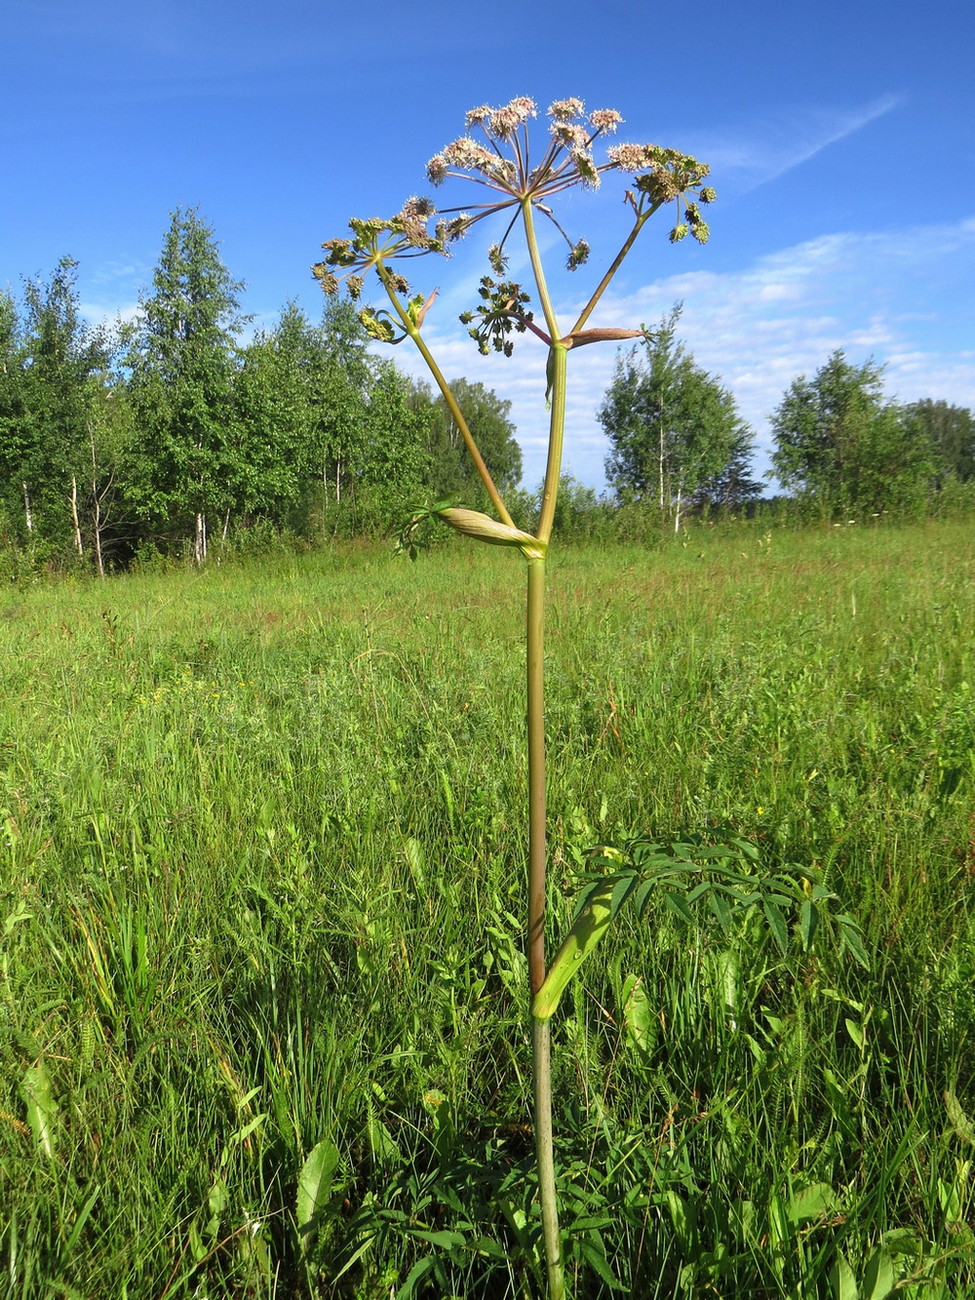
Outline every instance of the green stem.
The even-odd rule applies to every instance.
[[[544,932],[546,893],[546,788],[544,714],[544,641],[545,559],[533,559],[528,561],[527,624],[527,695],[529,802],[529,921],[528,950],[530,987],[532,996],[540,989],[546,974]],[[533,1020],[533,1123],[549,1300],[564,1300],[565,1288],[562,1265],[554,1166],[550,1045],[550,1021]]]
[[[528,560],[527,615],[526,639],[527,649],[527,712],[529,803],[529,910],[528,943],[529,975],[532,996],[540,989],[546,974],[544,936],[547,849],[546,836],[546,763],[544,724],[544,637],[545,559]]]
[[[430,350],[384,274],[380,273],[380,278],[404,329],[422,355],[446,403],[451,416],[458,428],[490,499],[502,522],[511,527],[515,526],[473,437],[451,389]]]
[[[554,1152],[552,1124],[551,1063],[550,1057],[551,1035],[551,1020],[539,1021],[533,1019],[534,1125],[537,1169],[539,1185],[548,1290],[548,1300],[563,1300],[566,1294],[561,1252],[557,1197],[554,1172]]]
[[[560,478],[563,450],[566,398],[567,348],[557,341],[550,349],[548,369],[548,377],[550,388],[550,422],[548,452],[540,515],[535,535],[547,545],[551,534]]]
[[[514,522],[506,508],[500,494],[484,461],[453,393],[419,332],[413,328],[408,330],[413,341],[419,350],[432,374],[443,396],[451,415],[459,430],[491,501],[501,520],[505,524],[514,527]]]
[[[522,198],[521,205],[526,241],[535,282],[550,338],[554,341],[560,338],[561,334],[548,291],[534,227],[533,210],[530,195]]]
[[[527,607],[527,665],[529,805],[529,976],[532,997],[540,989],[546,974],[544,935],[547,854],[546,825],[547,820],[544,717],[544,640],[545,560],[529,560]],[[565,1300],[565,1284],[562,1264],[552,1127],[551,1022],[533,1020],[533,1126],[549,1300]],[[546,546],[551,534],[560,476],[564,433],[567,356],[547,288],[536,239],[531,202],[526,198],[522,203],[524,227],[537,290],[552,343],[550,348],[547,375],[551,406],[548,454],[539,521],[535,534]]]
[[[639,214],[632,230],[578,318],[573,326],[571,333],[575,333],[583,328],[609,284],[628,254],[646,221],[663,205],[658,202],[644,212]]]

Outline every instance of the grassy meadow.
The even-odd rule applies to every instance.
[[[523,564],[511,554],[457,542],[408,563],[365,545],[93,582],[11,586],[0,594],[0,1284],[17,1300],[204,1297],[497,1298],[540,1294],[529,1112],[525,915]],[[726,931],[702,912],[689,925],[663,905],[620,921],[567,995],[555,1021],[556,1135],[569,1278],[577,1300],[598,1296],[950,1300],[975,1295],[975,1041],[975,549],[970,525],[772,531],[728,525],[655,548],[568,546],[553,553],[547,647],[553,934],[565,927],[590,845],[733,834],[756,844],[763,867],[821,880],[862,928],[866,970],[825,925],[810,953],[794,941],[784,957],[756,917]]]

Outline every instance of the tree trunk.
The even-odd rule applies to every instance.
[[[28,533],[33,533],[33,522],[30,501],[27,484],[24,481],[22,484],[24,501],[26,526]]]
[[[206,518],[202,512],[197,512],[195,519],[194,561],[198,566],[205,561],[207,553],[207,541]]]
[[[103,497],[111,490],[111,476],[108,483],[101,493],[98,489],[97,476],[97,461],[95,440],[93,423],[89,421],[88,426],[89,442],[91,457],[91,491],[93,504],[92,517],[96,563],[100,579],[105,580],[105,573],[101,534],[103,525],[102,502]]]
[[[72,476],[71,498],[71,511],[75,544],[78,555],[83,558],[84,554],[83,543],[78,512],[77,495],[77,481],[76,476]]]
[[[664,493],[664,433],[663,422],[661,421],[659,432],[659,448],[658,463],[659,485],[659,506],[662,516],[665,504]]]

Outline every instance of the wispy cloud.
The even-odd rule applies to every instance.
[[[861,105],[847,108],[825,107],[799,107],[779,109],[757,120],[745,123],[737,131],[692,138],[687,142],[690,151],[709,161],[713,173],[728,177],[724,187],[736,193],[745,193],[778,178],[808,161],[830,146],[843,140],[899,107],[904,101],[902,96],[888,94]]]

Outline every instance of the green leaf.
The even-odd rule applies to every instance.
[[[675,1233],[685,1250],[690,1247],[694,1223],[694,1208],[676,1192],[671,1189],[664,1193]]]
[[[790,1220],[796,1224],[809,1219],[818,1219],[832,1212],[836,1204],[836,1197],[832,1187],[828,1183],[819,1182],[801,1189],[793,1194],[787,1206],[787,1213]]]
[[[418,1282],[436,1267],[436,1257],[431,1255],[422,1258],[415,1263],[402,1286],[396,1291],[396,1300],[408,1300],[415,1292]]]
[[[912,1229],[903,1227],[890,1230],[882,1235],[882,1240],[887,1251],[893,1254],[909,1257],[917,1256],[923,1251],[925,1243],[922,1237]]]
[[[591,1231],[597,1231],[617,1225],[617,1219],[610,1214],[584,1216],[573,1221],[568,1230],[573,1234]]]
[[[740,964],[738,955],[733,949],[725,949],[718,954],[716,960],[717,971],[721,990],[722,1001],[726,1011],[734,1018],[738,1008],[740,977]]]
[[[861,967],[869,969],[869,958],[863,944],[859,928],[852,918],[844,915],[836,918],[840,928],[842,946],[846,948]]]
[[[206,1222],[204,1231],[210,1241],[214,1240],[219,1234],[222,1219],[229,1200],[229,1192],[225,1179],[218,1174],[213,1183],[208,1194],[207,1204],[210,1214]]]
[[[859,1294],[852,1268],[841,1251],[837,1250],[834,1264],[831,1273],[831,1278],[833,1290],[833,1300],[859,1300]]]
[[[480,1236],[473,1244],[473,1250],[477,1253],[493,1259],[504,1260],[509,1259],[509,1252],[495,1240],[485,1236]]]
[[[584,1237],[578,1242],[579,1250],[593,1270],[610,1290],[617,1291],[624,1289],[614,1275],[609,1265],[600,1239],[599,1246]]]
[[[652,1009],[641,977],[631,974],[625,978],[622,990],[623,1014],[627,1043],[641,1053],[647,1053],[653,1045],[652,1029],[654,1024]]]
[[[864,1035],[863,1026],[859,1023],[849,1018],[845,1018],[844,1023],[850,1037],[861,1053],[864,1051]]]
[[[804,951],[809,953],[819,922],[819,911],[808,898],[801,906],[799,925],[801,943]]]
[[[458,1247],[464,1247],[467,1243],[467,1239],[463,1233],[451,1230],[440,1230],[430,1231],[418,1229],[413,1229],[410,1235],[414,1237],[446,1250]]]
[[[732,894],[736,905],[739,909],[744,910],[752,906],[759,904],[762,900],[761,892],[755,891],[745,893]]]
[[[244,1144],[247,1140],[264,1122],[268,1117],[268,1112],[263,1112],[252,1119],[234,1134],[230,1138],[226,1149],[229,1150],[232,1144]]]
[[[80,1236],[100,1193],[100,1187],[97,1184],[78,1214],[64,1248],[64,1256],[70,1255]]]
[[[708,896],[708,903],[726,935],[730,934],[731,924],[731,911],[724,896],[716,890],[712,890]]]
[[[866,1265],[863,1278],[863,1300],[885,1300],[894,1290],[896,1282],[894,1265],[890,1256],[882,1247],[878,1247]]]
[[[947,1090],[943,1094],[949,1120],[956,1135],[963,1141],[970,1144],[975,1143],[975,1124],[962,1108],[954,1092]]]
[[[43,1063],[26,1069],[20,1089],[21,1095],[26,1102],[28,1122],[37,1145],[49,1159],[53,1157],[55,1148],[55,1134],[54,1125],[58,1108],[52,1096],[50,1078]]]
[[[641,883],[634,894],[633,905],[638,916],[642,917],[651,898],[657,889],[655,880],[646,880]]]
[[[615,918],[618,912],[627,901],[639,882],[639,877],[634,873],[620,877],[613,890],[610,906],[611,912],[611,920]]]
[[[315,1218],[327,1202],[330,1195],[333,1175],[339,1163],[339,1151],[333,1142],[326,1138],[317,1143],[305,1161],[300,1172],[296,1196],[296,1222],[303,1253],[307,1250]]]
[[[788,949],[788,930],[781,910],[766,899],[763,903],[763,910],[767,920],[774,940],[782,956],[786,956]]]
[[[729,843],[733,844],[740,852],[744,856],[754,861],[760,860],[760,853],[758,847],[750,842],[736,837],[731,837]]]
[[[668,890],[664,894],[664,904],[682,920],[689,925],[693,924],[693,915],[683,894]]]
[[[402,1161],[402,1154],[393,1136],[376,1112],[371,1097],[367,1101],[366,1126],[366,1135],[370,1157],[378,1166],[397,1167]]]

